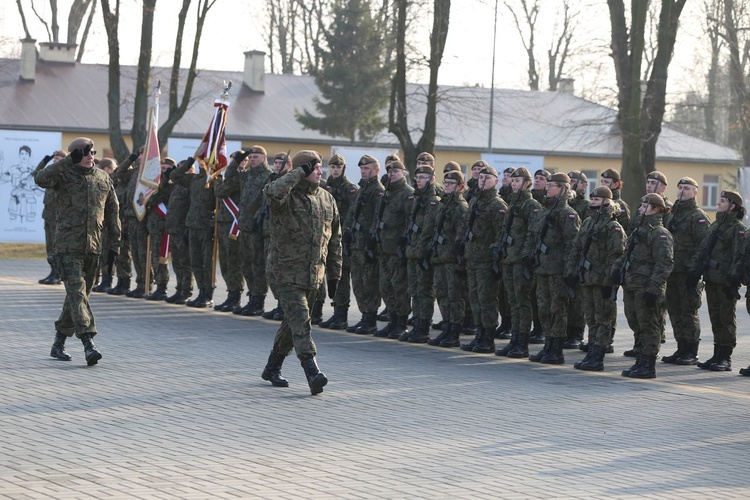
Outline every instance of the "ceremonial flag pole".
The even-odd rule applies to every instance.
[[[154,93],[154,103],[150,110],[148,120],[148,135],[139,166],[138,179],[136,186],[134,197],[132,201],[134,209],[139,221],[142,221],[146,214],[146,204],[152,195],[158,191],[159,185],[161,178],[161,152],[158,139],[158,124],[159,104],[161,81],[158,80]]]

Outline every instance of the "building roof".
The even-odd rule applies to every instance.
[[[620,158],[621,143],[616,111],[567,93],[495,89],[492,149],[493,153]],[[255,92],[241,84],[243,73],[201,70],[198,75],[189,109],[174,129],[174,137],[201,137],[209,123],[213,101],[220,93],[224,80],[232,80],[235,85],[230,94],[231,103],[226,130],[229,139],[263,142],[306,142],[347,146],[348,141],[303,128],[295,119],[295,111],[314,110],[313,98],[320,93],[310,76],[265,74],[265,92]],[[66,64],[37,61],[35,82],[19,80],[20,60],[0,58],[0,128],[100,133],[108,134],[107,99],[109,67],[105,64]],[[436,150],[487,152],[490,89],[474,87],[441,87],[437,118]],[[657,145],[657,160],[739,164],[739,154],[732,149],[664,127]],[[131,129],[135,66],[122,66],[121,71],[121,114],[123,133]],[[425,86],[410,85],[410,119],[412,124],[423,121],[425,109]],[[162,78],[161,121],[167,118],[169,68],[153,68],[152,81]],[[395,147],[398,141],[384,130],[375,140],[373,146]],[[188,71],[182,70],[182,82]]]

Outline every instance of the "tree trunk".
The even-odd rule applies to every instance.
[[[76,61],[80,63],[84,54],[87,40],[96,12],[96,7],[97,3],[93,2],[81,39],[78,49],[78,53],[76,59]]]
[[[67,44],[75,44],[77,41],[79,31],[89,6],[93,3],[94,9],[95,10],[96,3],[91,0],[74,0],[71,5],[68,17],[67,30]]]
[[[153,23],[156,0],[143,0],[142,15],[142,25],[139,61],[137,67],[132,128],[131,134],[134,150],[144,145],[148,131],[147,122],[150,92],[149,77],[150,77],[153,34]]]
[[[21,0],[16,0],[24,31],[25,35],[25,40],[31,40],[32,38],[29,31],[27,24],[25,13],[22,5]]]
[[[389,131],[395,135],[399,142],[404,155],[405,166],[409,169],[413,169],[412,165],[415,163],[417,152],[409,131],[406,103],[406,56],[405,52],[406,42],[406,21],[408,0],[395,0],[397,8],[395,21],[396,25],[396,72],[392,81],[391,100],[389,111]]]
[[[738,127],[741,137],[741,152],[744,165],[750,165],[750,102],[747,85],[744,74],[742,58],[739,43],[737,20],[735,16],[735,9],[734,0],[724,0],[725,29],[730,55],[729,66],[731,87],[734,100],[730,108],[736,110]]]
[[[109,51],[108,82],[109,88],[107,96],[108,100],[108,113],[110,144],[117,159],[121,161],[127,157],[130,152],[123,138],[120,122],[120,55],[118,33],[119,7],[121,1],[115,0],[115,8],[112,12],[109,0],[101,0],[104,22],[107,38]]]
[[[52,33],[52,41],[59,44],[59,32],[58,15],[58,11],[57,0],[49,0],[51,11],[51,17],[52,27],[51,25]]]

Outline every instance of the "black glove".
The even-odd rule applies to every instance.
[[[643,296],[644,302],[647,307],[652,308],[656,306],[657,300],[657,295],[650,292],[645,292]]]
[[[611,272],[611,278],[615,286],[619,286],[622,285],[621,278],[621,269],[619,268],[613,268]]]
[[[352,233],[351,230],[345,230],[343,233],[342,237],[343,245],[349,247],[350,247],[353,241]]]
[[[131,163],[135,162],[138,158],[140,154],[138,152],[134,152],[130,154],[128,159]]]
[[[575,288],[578,282],[577,276],[574,275],[574,274],[570,274],[566,276],[565,275],[564,280],[565,284],[570,288]]]
[[[612,290],[613,287],[609,286],[602,286],[600,290],[602,299],[607,299],[611,298]]]
[[[333,299],[335,295],[339,283],[339,279],[330,279],[328,280],[327,281],[327,286],[328,298]]]
[[[741,278],[735,275],[730,275],[728,279],[728,285],[730,288],[737,289],[741,286]]]
[[[248,151],[240,150],[236,152],[234,157],[237,163],[239,164],[243,162],[250,154],[250,151]]]
[[[534,265],[535,265],[535,261],[534,257],[530,255],[527,255],[522,257],[523,266],[527,269],[533,269]]]
[[[184,160],[188,170],[192,167],[195,162],[195,158],[191,156]]]
[[[454,254],[462,256],[464,253],[465,249],[465,245],[460,241],[456,241],[454,244]]]
[[[82,160],[84,155],[84,151],[80,148],[77,148],[70,152],[70,157],[73,163],[75,164],[79,164]]]
[[[109,267],[113,265],[116,260],[118,256],[118,252],[114,250],[110,249],[108,252],[107,262],[107,266]]]
[[[739,293],[738,287],[734,287],[730,285],[723,287],[723,290],[727,298],[731,300],[738,300],[742,297]]]
[[[398,246],[404,248],[407,246],[408,242],[407,238],[402,236],[402,237],[399,238],[398,242]]]
[[[694,271],[688,273],[685,284],[688,289],[695,289],[700,281],[701,274]]]
[[[47,165],[53,158],[53,156],[49,155],[47,155],[43,158],[42,163],[43,165]]]
[[[315,169],[316,162],[312,161],[309,161],[299,166],[299,168],[303,170],[305,174],[306,177],[310,175]]]
[[[170,176],[172,173],[177,167],[175,166],[169,166],[163,173],[163,178],[167,181],[168,181]]]

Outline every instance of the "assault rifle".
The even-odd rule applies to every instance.
[[[633,232],[628,238],[625,253],[625,258],[622,266],[619,271],[619,283],[612,286],[611,298],[613,302],[616,302],[619,288],[624,282],[626,273],[630,266],[630,261],[631,255],[635,247],[640,241],[640,237],[639,230],[646,218],[645,212],[641,217],[639,224]]]
[[[480,197],[484,187],[484,183],[479,186],[478,194],[474,200],[474,204],[470,212],[465,231],[461,239],[457,241],[455,252],[456,254],[457,264],[462,265],[464,262],[464,255],[466,243],[470,242],[474,239],[473,228],[476,218],[479,213],[479,197]]]
[[[601,227],[595,231],[594,230],[602,212],[600,211],[605,207],[600,207],[595,218],[590,231],[585,241],[581,252],[580,253],[576,267],[574,271],[573,276],[577,278],[579,283],[583,284],[585,280],[584,281],[583,270],[589,271],[591,267],[591,262],[588,260],[587,255],[593,242],[598,241],[598,234],[602,229]],[[571,299],[576,297],[575,288],[568,285],[568,295]]]
[[[443,244],[445,242],[445,238],[442,233],[447,211],[447,206],[451,203],[455,195],[454,191],[446,203],[446,208],[441,215],[436,224],[432,239],[424,254],[420,263],[423,270],[428,271],[432,268],[431,259],[435,252],[436,247]]]
[[[408,218],[407,223],[398,242],[397,254],[399,258],[405,258],[405,248],[411,241],[412,234],[416,235],[419,231],[419,227],[416,223],[416,217],[423,204],[425,192],[415,199]]]
[[[527,281],[532,279],[532,271],[541,264],[541,255],[546,255],[548,252],[548,247],[544,241],[549,228],[553,225],[553,217],[554,211],[560,199],[559,195],[549,212],[545,218],[544,223],[538,235],[531,255],[535,261],[531,267],[524,267],[523,276]]]
[[[508,251],[508,247],[512,246],[513,242],[513,239],[510,233],[514,220],[518,213],[519,209],[518,204],[521,195],[521,191],[520,189],[511,207],[505,221],[504,236],[500,244],[499,253],[500,258],[504,258],[507,257]]]
[[[366,245],[365,254],[368,261],[371,262],[375,259],[377,244],[380,240],[380,235],[381,231],[384,226],[383,216],[386,203],[386,197],[388,188],[390,184],[390,176],[387,176],[384,193],[379,201],[373,225]]]
[[[345,239],[345,244],[343,248],[344,255],[351,256],[351,244],[355,242],[356,233],[362,229],[360,222],[358,220],[361,211],[367,200],[369,195],[365,196],[373,175],[372,172],[371,174],[362,190],[359,194],[357,204],[355,205],[352,219],[351,236],[350,240],[347,244]]]

